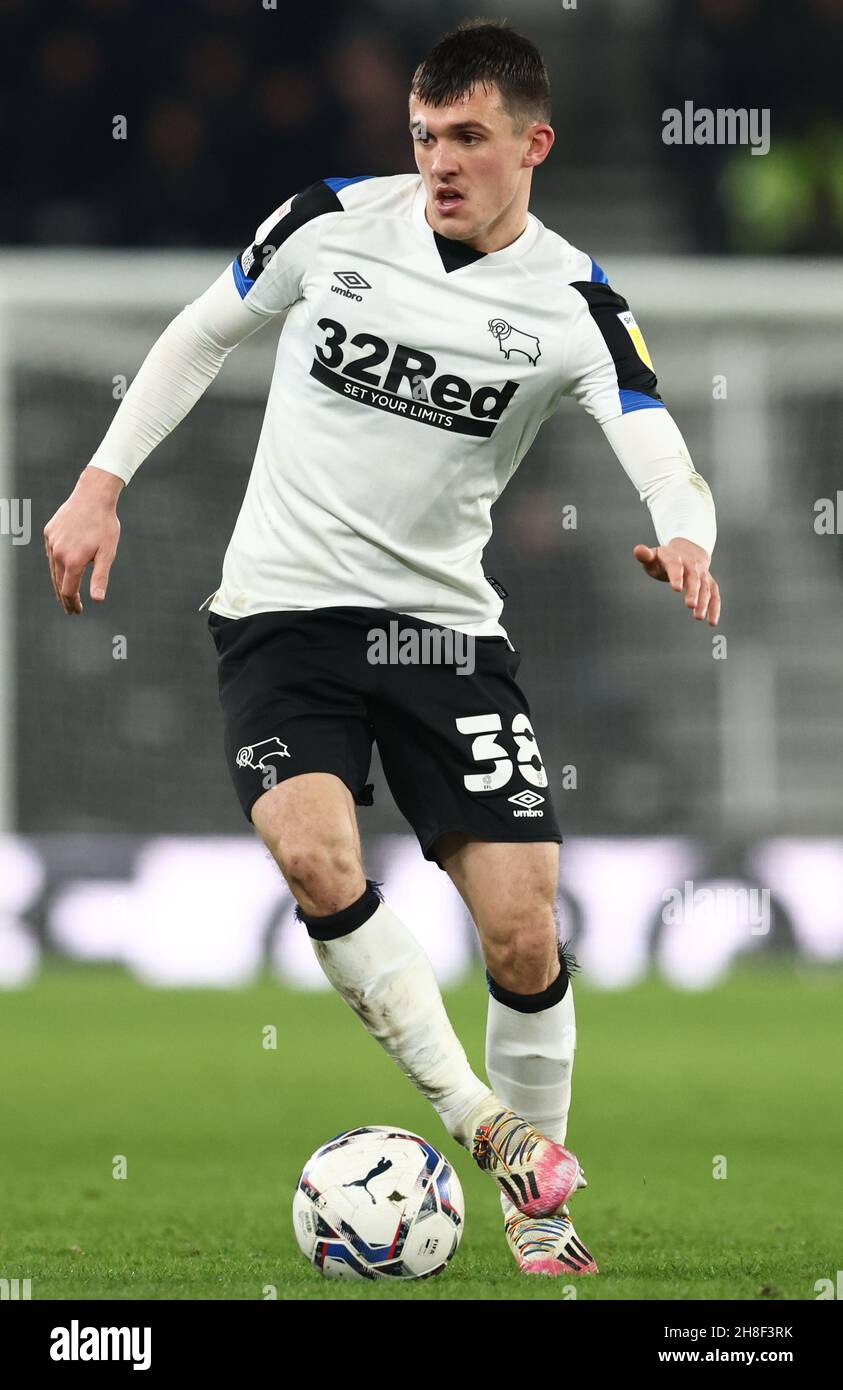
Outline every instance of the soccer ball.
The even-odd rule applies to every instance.
[[[342,1133],[318,1149],[304,1167],[293,1200],[293,1221],[296,1238],[304,1255],[325,1277],[338,1279],[421,1278],[442,1272],[460,1244],[464,1221],[464,1200],[459,1178],[441,1153],[417,1134],[391,1126],[368,1126]]]

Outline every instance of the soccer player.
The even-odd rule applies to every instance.
[[[660,396],[648,352],[635,319],[598,264],[528,213],[532,176],[553,146],[547,69],[536,47],[503,24],[475,21],[444,37],[413,75],[409,110],[418,174],[319,179],[275,209],[216,282],[177,316],[151,349],[97,451],[44,533],[55,592],[67,614],[82,613],[80,583],[91,562],[91,600],[103,601],[118,542],[117,496],[146,456],[187,414],[240,340],[285,314],[257,455],[207,619],[217,650],[228,765],[243,811],[280,865],[326,976],[396,1063],[435,1107],[446,1128],[499,1183],[506,1238],[522,1272],[595,1273],[597,1265],[571,1224],[567,1200],[585,1182],[578,1159],[565,1147],[576,1036],[570,956],[559,943],[555,911],[561,838],[527,700],[515,677],[521,659],[501,624],[502,596],[482,571],[492,505],[521,462],[542,423],[571,395],[594,417],[651,514],[659,544],[633,550],[648,575],[668,583],[697,620],[717,624],[721,599],[708,566],[716,534],[712,498]],[[374,739],[395,802],[417,835],[423,855],[447,872],[468,906],[481,940],[489,987],[486,1067],[491,1088],[473,1073],[449,1021],[428,959],[364,870],[355,806],[372,802],[368,771]]]

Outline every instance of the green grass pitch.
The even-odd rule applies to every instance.
[[[268,980],[241,991],[152,991],[115,969],[50,968],[34,986],[0,1001],[0,1054],[4,1079],[0,1133],[0,1277],[31,1279],[32,1298],[262,1299],[271,1285],[283,1299],[565,1299],[565,1280],[519,1276],[503,1239],[495,1187],[447,1137],[438,1120],[336,996],[295,994]],[[741,972],[716,990],[684,995],[653,979],[631,990],[602,994],[576,982],[579,1041],[569,1139],[584,1163],[590,1186],[573,1203],[574,1222],[601,1265],[600,1276],[575,1283],[579,1299],[814,1299],[816,1280],[835,1277],[843,1256],[841,1182],[843,1119],[839,1087],[841,974],[767,968]],[[404,1286],[329,1283],[307,1265],[294,1243],[289,1210],[296,1176],[311,1151],[335,1133],[363,1123],[391,1123],[419,1131],[454,1158],[466,1192],[467,1222],[461,1249],[443,1276]],[[482,1069],[485,993],[480,974],[447,998],[451,1016],[476,1068]],[[261,1046],[266,1025],[277,1028],[277,1050]],[[126,1157],[127,1179],[112,1177],[114,1155]],[[728,1163],[726,1180],[711,1177],[718,1154]]]

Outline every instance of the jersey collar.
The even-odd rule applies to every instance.
[[[471,248],[456,240],[442,236],[431,228],[425,216],[426,193],[423,181],[419,178],[419,184],[413,202],[412,212],[414,225],[419,229],[428,241],[432,242],[447,274],[481,260],[491,266],[519,258],[531,247],[537,237],[539,223],[529,212],[527,226],[520,236],[507,246],[495,252],[484,253]]]

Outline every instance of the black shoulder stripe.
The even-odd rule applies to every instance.
[[[311,220],[326,213],[344,210],[337,193],[321,180],[301,191],[294,196],[289,210],[269,231],[261,243],[255,243],[239,256],[240,268],[253,284],[257,280],[278,249],[290,235]]]
[[[636,391],[661,401],[657,388],[658,382],[655,374],[638,355],[630,335],[620,321],[619,314],[630,311],[628,303],[607,284],[596,282],[572,282],[571,287],[579,292],[586,301],[593,320],[601,333],[611,355],[616,369],[619,389]]]

